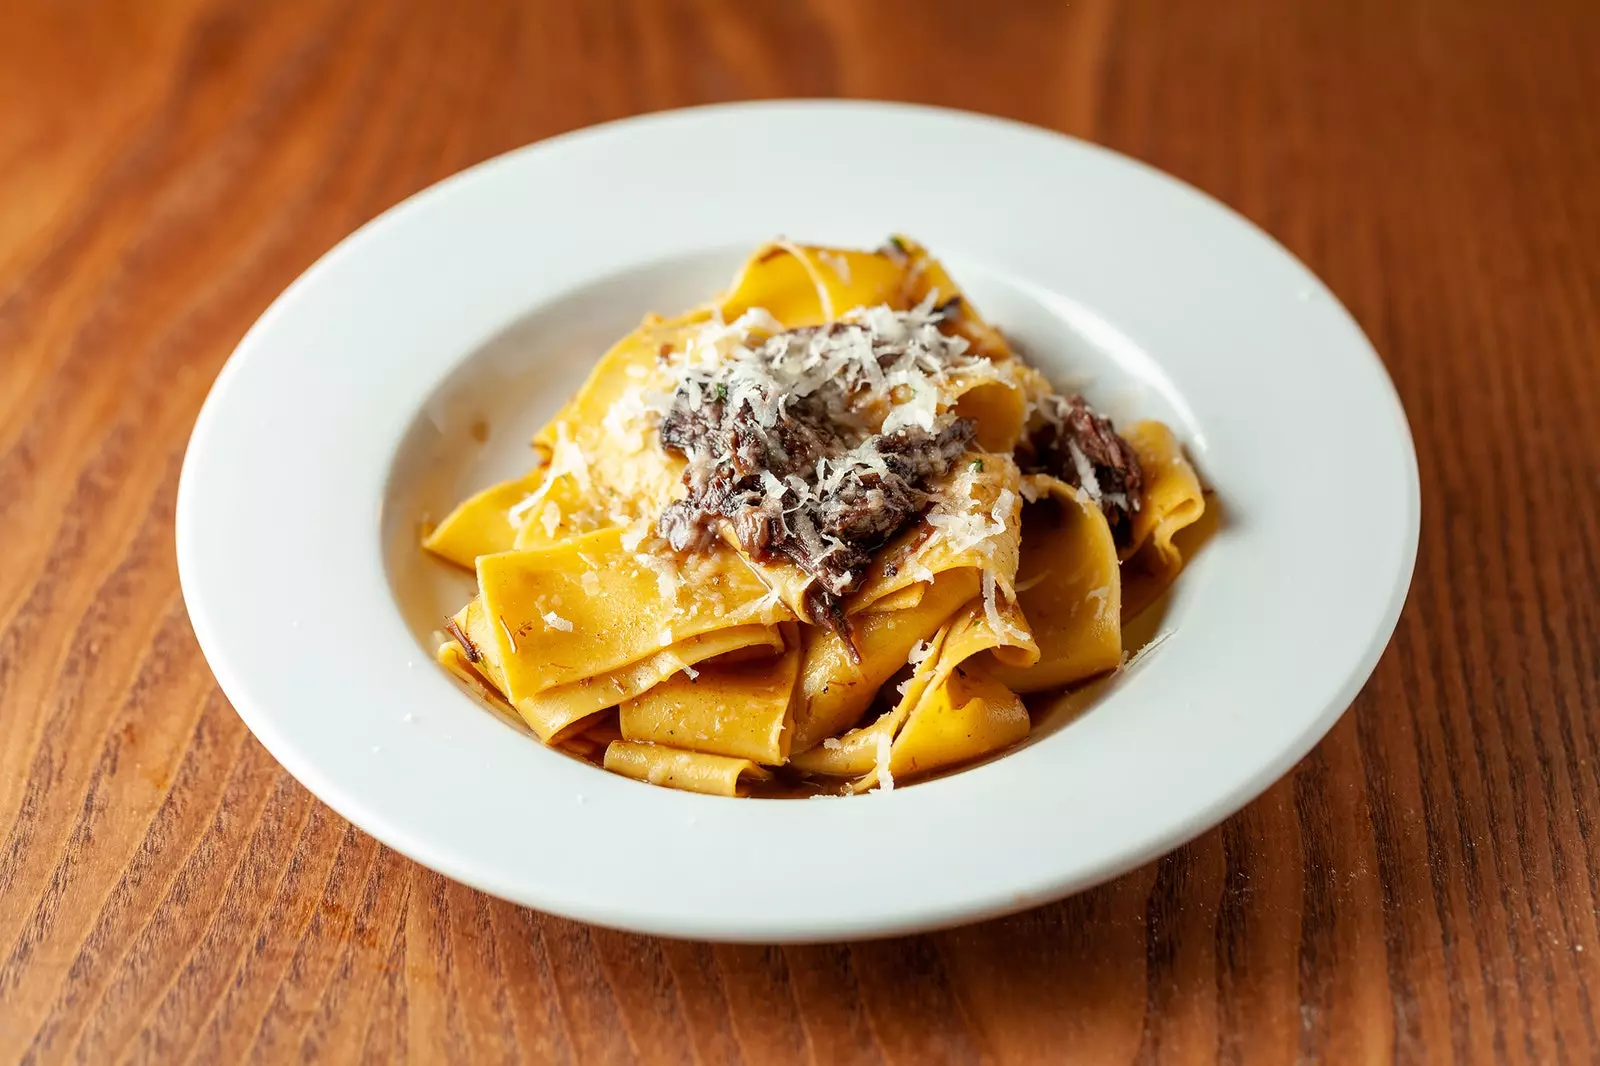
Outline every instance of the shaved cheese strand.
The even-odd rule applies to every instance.
[[[712,320],[691,337],[682,356],[674,359],[675,388],[691,411],[716,398],[736,410],[747,406],[760,428],[776,427],[788,402],[826,390],[838,391],[843,409],[867,419],[867,428],[887,434],[912,425],[933,432],[954,379],[1001,377],[997,363],[971,351],[965,338],[940,332],[932,294],[910,311],[897,311],[885,305],[854,309],[841,320],[815,329],[787,331],[763,309],[752,309],[731,325]]]
[[[1129,657],[1125,652],[1125,660],[1117,672],[1127,672],[1140,663],[1172,636],[1174,631],[1170,630],[1163,630],[1155,635],[1150,641],[1136,652]]]
[[[887,792],[892,791],[895,785],[894,779],[890,769],[892,746],[891,737],[886,733],[880,733],[877,738],[876,757],[876,769],[878,777],[878,791]]]
[[[1101,490],[1092,464],[1080,447],[1069,439],[1067,446],[1082,489],[1093,503],[1099,504],[1102,497]]]

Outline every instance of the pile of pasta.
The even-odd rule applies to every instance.
[[[876,252],[775,242],[756,251],[722,298],[676,318],[649,317],[601,358],[584,386],[533,440],[534,464],[524,476],[471,495],[424,537],[427,550],[476,574],[479,592],[446,624],[438,661],[503,713],[521,719],[543,743],[644,782],[721,795],[865,792],[970,763],[1019,743],[1031,729],[1023,696],[1061,690],[1118,668],[1124,662],[1123,623],[1176,576],[1184,562],[1173,535],[1199,519],[1206,505],[1196,474],[1167,426],[1148,420],[1121,429],[1143,469],[1142,499],[1120,548],[1091,493],[1044,473],[1023,474],[1013,456],[1052,387],[969,305],[938,328],[958,334],[986,365],[943,382],[931,410],[974,421],[972,450],[937,489],[929,509],[876,551],[869,576],[845,601],[843,628],[814,617],[808,575],[793,563],[752,560],[731,536],[691,551],[674,552],[654,526],[665,505],[683,495],[684,458],[664,452],[659,439],[660,398],[673,390],[675,354],[746,342],[751,331],[824,325],[869,308],[910,309],[963,296],[939,262],[913,241],[897,238]]]

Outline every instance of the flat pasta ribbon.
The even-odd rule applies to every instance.
[[[752,785],[770,779],[770,773],[750,760],[681,750],[655,744],[615,741],[606,746],[603,764],[606,770],[641,781],[666,787],[715,795],[738,797],[747,795]]]
[[[781,765],[788,759],[792,734],[793,711],[801,654],[798,625],[783,625],[784,652],[769,658],[730,662],[716,661],[699,670],[679,672],[619,706],[619,722],[622,736],[629,741],[651,743],[711,754],[747,759],[760,764]]]
[[[719,552],[700,558],[693,571],[662,577],[675,563],[649,550],[629,549],[624,530],[612,528],[576,537],[546,549],[497,553],[477,559],[482,619],[475,624],[487,638],[468,636],[499,670],[493,680],[536,732],[548,742],[593,713],[629,699],[696,662],[753,645],[783,647],[777,624],[793,619],[734,553]]]
[[[1023,668],[996,662],[987,665],[994,677],[1021,693],[1044,691],[1079,682],[1120,665],[1122,658],[1121,576],[1116,547],[1105,515],[1082,491],[1048,475],[1030,475],[1028,492],[1038,500],[1024,508],[1022,520],[1022,553],[1017,582],[1017,597],[1041,652],[1039,662]]]
[[[820,774],[852,777],[850,791],[866,791],[897,772],[908,775],[923,774],[972,760],[1016,742],[1028,733],[1028,715],[1016,695],[969,660],[983,651],[1013,666],[1025,666],[1036,660],[1040,652],[1025,628],[1021,611],[1009,602],[1001,608],[998,626],[982,601],[966,605],[933,639],[922,655],[897,704],[872,723],[792,758],[798,768]],[[933,719],[912,728],[919,715]]]
[[[460,503],[423,539],[425,549],[466,569],[473,570],[478,556],[512,549],[517,546],[518,528],[511,516],[514,507],[539,489],[544,480],[543,464],[523,476],[493,485],[476,493]]]
[[[1149,420],[1134,424],[1123,433],[1138,457],[1145,480],[1142,509],[1134,518],[1130,542],[1120,555],[1124,562],[1123,618],[1131,619],[1157,599],[1183,568],[1184,559],[1173,537],[1201,520],[1207,507],[1200,479],[1171,430],[1160,422]]]
[[[941,630],[958,609],[980,594],[980,577],[975,567],[947,569],[929,582],[915,586],[925,590],[914,605],[898,609],[873,609],[853,617],[854,639],[861,661],[854,663],[840,636],[828,628],[807,627],[800,677],[800,691],[794,718],[792,752],[802,753],[857,722],[876,698],[880,688],[906,664],[913,649]]]
[[[906,264],[880,253],[806,246],[778,240],[756,250],[739,273],[729,291],[716,306],[723,319],[731,320],[756,309],[773,317],[789,330],[836,321],[851,309],[881,305],[904,310]]]

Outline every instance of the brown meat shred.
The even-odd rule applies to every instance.
[[[849,423],[831,417],[824,399],[813,396],[787,403],[775,425],[762,427],[747,404],[733,405],[721,389],[695,408],[681,389],[659,425],[662,448],[690,459],[684,478],[688,496],[665,507],[656,529],[676,550],[690,550],[712,542],[722,521],[727,520],[739,545],[757,562],[791,561],[817,580],[807,596],[814,615],[849,638],[841,601],[866,580],[871,554],[928,507],[928,484],[948,474],[973,439],[974,425],[967,419],[954,419],[932,432],[911,426],[889,434],[864,435]]]
[[[1084,488],[1078,460],[1072,455],[1074,446],[1091,467],[1099,502],[1118,546],[1126,546],[1132,535],[1132,520],[1142,507],[1143,473],[1134,449],[1116,432],[1111,420],[1095,412],[1080,395],[1069,397],[1051,396],[1042,412],[1046,419],[1018,456],[1025,473],[1048,472],[1075,487]]]

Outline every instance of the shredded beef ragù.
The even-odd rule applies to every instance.
[[[873,308],[860,317],[818,327],[770,332],[754,348],[739,346],[731,357],[684,364],[658,430],[662,449],[689,460],[683,479],[687,494],[661,511],[656,528],[676,551],[694,551],[716,541],[725,526],[750,558],[765,563],[788,560],[815,579],[807,595],[815,616],[849,639],[842,601],[866,580],[872,554],[929,508],[933,485],[946,478],[974,442],[973,422],[904,401],[904,396],[933,395],[930,385],[953,372],[979,375],[994,371],[987,358],[969,352],[964,339],[942,333],[937,324],[958,309],[955,300],[936,307],[931,302],[908,313]],[[1039,411],[1040,426],[1018,452],[1026,470],[1048,472],[1087,492],[1104,510],[1120,545],[1126,542],[1139,501],[1142,475],[1132,448],[1079,397],[1051,397]]]

